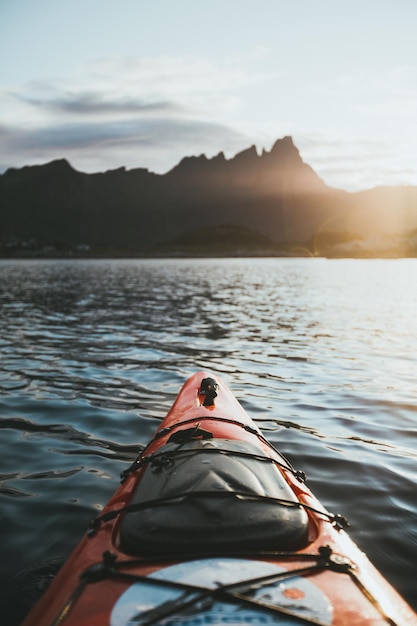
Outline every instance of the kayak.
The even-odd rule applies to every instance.
[[[177,625],[196,626],[226,624],[343,625],[417,625],[417,615],[348,536],[346,519],[326,510],[307,487],[304,473],[298,470],[269,442],[220,378],[208,372],[198,372],[186,381],[172,407],[156,431],[152,439],[122,476],[121,484],[55,577],[42,597],[23,622],[23,626],[110,626]]]

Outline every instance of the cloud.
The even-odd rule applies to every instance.
[[[95,62],[78,69],[64,80],[36,81],[2,94],[9,97],[10,106],[17,103],[30,108],[35,116],[57,115],[81,117],[85,115],[121,116],[142,114],[199,116],[212,118],[237,105],[236,90],[258,83],[266,78],[267,73],[245,67],[242,61],[230,60],[216,63],[205,58],[193,57],[163,57],[148,58],[110,58]]]
[[[313,89],[327,104],[328,109],[339,112],[339,122],[350,118],[350,127],[359,126],[366,132],[382,136],[393,135],[401,132],[408,127],[416,133],[416,122],[415,113],[417,106],[417,72],[415,67],[399,66],[395,66],[372,72],[364,69],[353,74],[342,74],[330,83],[315,83]]]
[[[132,98],[121,97],[117,98],[106,95],[102,96],[96,93],[79,92],[77,93],[58,94],[56,98],[45,98],[22,95],[15,96],[26,104],[39,109],[49,111],[56,114],[71,114],[79,116],[94,116],[103,114],[107,115],[146,114],[178,114],[180,107],[173,102],[165,101],[149,101]]]
[[[248,138],[224,125],[197,120],[161,119],[135,119],[103,124],[99,122],[90,122],[72,123],[44,126],[22,131],[18,129],[0,128],[3,148],[7,153],[22,155],[24,165],[65,156],[69,158],[75,167],[89,171],[95,171],[105,168],[123,165],[149,167],[160,173],[171,168],[186,154],[200,153],[203,145],[208,155],[216,153],[227,146],[234,152],[247,145]],[[97,161],[97,154],[101,154],[102,158]]]
[[[399,136],[395,142],[389,138],[379,139],[360,137],[343,138],[337,135],[300,133],[295,135],[295,140],[303,159],[312,166],[317,173],[331,186],[356,191],[380,185],[417,185],[417,166],[413,168],[408,164],[416,162],[411,158],[407,158],[405,153],[412,147],[403,142],[403,138]]]
[[[88,171],[97,171],[106,166],[147,166],[161,172],[171,168],[185,155],[204,152],[209,155],[222,151],[235,152],[248,146],[250,138],[224,119],[239,103],[233,90],[240,85],[246,85],[260,80],[260,76],[252,75],[237,61],[214,63],[202,58],[159,57],[147,59],[126,58],[104,59],[77,70],[65,80],[35,81],[0,93],[3,141],[0,150],[0,161],[10,166],[17,166],[64,156],[70,158],[75,166],[88,165]]]

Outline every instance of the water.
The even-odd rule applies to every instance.
[[[417,260],[230,259],[210,260],[0,261],[0,533],[0,584],[24,568],[42,560],[67,555],[118,485],[120,472],[134,459],[139,445],[147,442],[187,377],[199,369],[208,369],[219,374],[271,440],[286,454],[297,468],[307,472],[308,485],[332,512],[345,514],[351,522],[351,535],[374,563],[416,609],[417,566],[417,402],[416,398],[417,294]]]

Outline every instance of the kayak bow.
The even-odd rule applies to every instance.
[[[209,373],[199,372],[188,380],[152,439],[135,461],[122,475],[122,483],[24,622],[23,626],[97,626],[245,624],[379,625],[417,625],[417,616],[347,535],[345,518],[328,512],[306,486],[304,473],[295,470],[287,459],[268,441],[222,381]]]

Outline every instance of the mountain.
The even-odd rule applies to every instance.
[[[328,187],[302,159],[290,136],[277,141],[270,151],[258,153],[254,145],[227,160],[222,152],[214,157],[186,157],[168,173],[160,175],[141,169],[126,170],[122,168],[101,173],[89,174],[78,172],[64,159],[41,165],[7,170],[0,178],[0,247],[3,255],[60,254],[121,254],[125,255],[210,252],[287,254],[303,252],[309,254],[384,256],[414,254],[414,241],[417,230],[417,187],[382,187],[362,192],[352,193]]]

